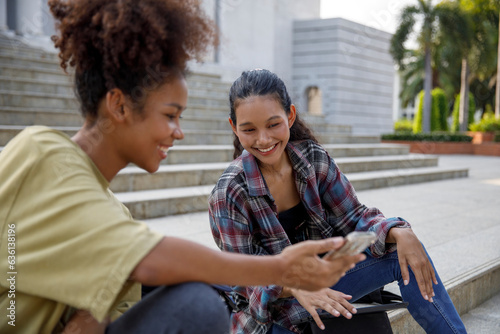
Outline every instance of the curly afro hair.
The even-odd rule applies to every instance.
[[[56,21],[56,27],[60,34],[51,37],[60,51],[59,55],[61,67],[66,71],[68,67],[74,67],[75,77],[75,92],[80,101],[83,117],[97,118],[97,109],[99,101],[105,96],[106,92],[117,87],[132,99],[140,107],[140,98],[144,96],[145,88],[150,87],[152,80],[162,84],[171,74],[185,74],[189,59],[200,60],[210,46],[216,45],[217,41],[216,29],[212,21],[202,12],[198,0],[49,0],[50,9]]]

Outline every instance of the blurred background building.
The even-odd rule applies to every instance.
[[[208,55],[203,63],[194,63],[190,65],[193,71],[220,75],[223,81],[231,82],[245,70],[257,68],[266,68],[278,74],[285,82],[299,111],[317,115],[324,115],[327,123],[352,126],[353,134],[376,135],[392,131],[393,119],[398,118],[398,100],[394,93],[395,69],[388,50],[391,34],[380,30],[339,18],[320,19],[320,0],[203,0],[202,5],[207,14],[217,23],[221,33],[221,44]],[[23,37],[26,42],[54,51],[49,38],[54,32],[54,23],[45,0],[0,0],[0,29]]]

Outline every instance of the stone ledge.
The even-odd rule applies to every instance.
[[[462,315],[466,313],[484,302],[494,295],[500,293],[500,257],[473,269],[446,282],[444,284],[459,314]],[[394,334],[403,333],[410,333],[417,334],[425,332],[410,315],[407,309],[388,312],[389,317]]]
[[[382,143],[404,144],[410,146],[410,153],[433,154],[458,154],[477,155],[500,156],[500,143],[487,142],[483,142],[479,144],[476,144],[468,142],[442,142],[420,141],[395,141],[383,140]]]

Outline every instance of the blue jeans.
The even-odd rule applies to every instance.
[[[415,277],[410,267],[410,281],[408,285],[404,285],[398,260],[397,252],[393,252],[380,258],[375,258],[368,256],[366,260],[357,264],[354,268],[348,271],[344,277],[340,279],[338,283],[331,288],[353,296],[352,302],[373,291],[393,281],[397,281],[404,301],[409,302],[408,310],[412,316],[427,333],[445,334],[446,333],[466,333],[466,329],[440,279],[435,268],[436,277],[438,281],[438,285],[433,285],[435,296],[432,303],[424,299],[421,294]]]
[[[229,330],[229,315],[225,306],[217,294],[210,286],[200,283],[186,283],[173,286],[158,287],[149,293],[138,303],[107,327],[106,334],[115,334],[134,333],[149,334],[184,333],[227,334]]]

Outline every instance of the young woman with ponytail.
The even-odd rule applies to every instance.
[[[210,223],[214,239],[222,250],[246,254],[261,255],[280,254],[286,246],[308,240],[315,240],[336,236],[344,236],[353,231],[372,231],[378,235],[377,241],[366,251],[367,259],[352,269],[334,286],[313,292],[273,285],[263,287],[251,286],[234,286],[233,293],[238,309],[232,316],[232,333],[307,333],[309,324],[301,321],[311,315],[318,326],[324,328],[316,309],[321,309],[335,316],[350,318],[356,311],[351,302],[393,281],[398,281],[403,299],[409,302],[409,312],[428,333],[465,333],[465,329],[423,246],[413,232],[408,222],[401,218],[386,218],[377,208],[368,208],[359,202],[352,186],[329,155],[317,141],[308,127],[301,121],[282,80],[275,74],[265,70],[246,71],[234,82],[230,90],[230,124],[235,135],[235,159],[221,176],[209,198]]]

